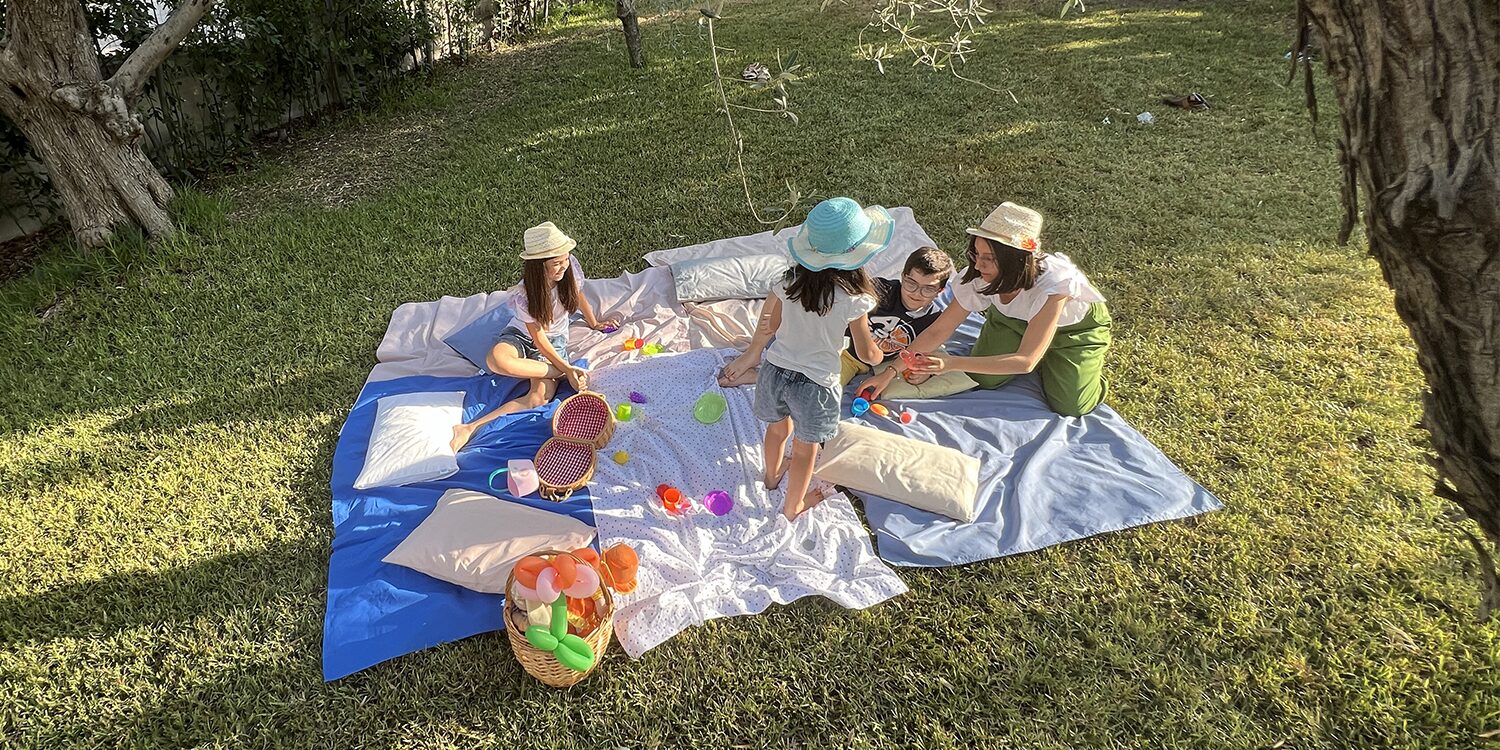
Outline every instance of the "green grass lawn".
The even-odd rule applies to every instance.
[[[1500,727],[1500,626],[1475,624],[1477,564],[1443,503],[1431,497],[1413,351],[1377,269],[1359,243],[1339,248],[1333,121],[1312,132],[1298,86],[1283,86],[1294,9],[1288,1],[1124,2],[1059,21],[1054,3],[999,10],[982,30],[968,75],[1016,97],[897,63],[883,76],[853,54],[863,9],[780,0],[729,5],[718,31],[729,71],[795,49],[811,72],[791,98],[802,122],[743,116],[756,197],[774,204],[788,179],[814,199],[836,195],[909,207],[950,253],[961,249],[963,227],[1006,198],[1046,212],[1050,246],[1073,256],[1111,299],[1118,341],[1111,357],[1112,405],[1227,504],[1227,510],[957,569],[900,571],[912,592],[866,612],[816,600],[690,630],[634,662],[615,649],[594,677],[567,693],[526,678],[497,633],[412,654],[327,686],[319,676],[329,538],[329,469],[338,430],[370,367],[390,312],[400,303],[497,289],[513,282],[521,229],[550,218],[580,239],[583,263],[596,276],[641,268],[644,251],[758,231],[742,203],[694,14],[645,23],[650,69],[631,72],[610,14],[590,7],[528,45],[449,70],[368,112],[332,123],[250,170],[182,195],[183,238],[148,248],[128,242],[88,258],[53,248],[29,274],[0,284],[0,703],[0,746],[533,747],[1478,747]],[[1195,89],[1214,102],[1204,114],[1165,109],[1156,98]],[[1158,123],[1138,126],[1134,114],[1150,108]]]

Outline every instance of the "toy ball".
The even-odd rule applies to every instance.
[[[716,516],[723,516],[729,513],[733,507],[733,499],[728,493],[722,490],[715,490],[706,494],[703,501],[704,507]]]
[[[851,413],[855,416],[860,416],[870,410],[871,406],[870,402],[864,398],[856,398],[851,405]]]
[[[631,404],[627,403],[622,403],[617,405],[615,412],[616,418],[620,421],[629,421],[633,415],[633,409]]]
[[[631,402],[637,404],[643,404],[647,403],[647,398],[645,395],[638,392],[633,391],[629,393],[628,397]]]
[[[876,403],[869,406],[869,410],[880,416],[889,416],[889,409],[883,404]]]
[[[627,463],[629,459],[629,454],[625,451],[621,450],[615,452],[613,455],[613,460],[619,465],[623,465]]]
[[[875,390],[873,386],[866,386],[859,391],[857,395],[858,398],[869,400],[874,397]]]

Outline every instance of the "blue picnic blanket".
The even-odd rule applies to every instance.
[[[564,513],[593,525],[592,496],[582,491],[563,503],[509,495],[501,474],[494,489],[488,484],[491,473],[511,459],[533,457],[542,443],[552,435],[550,420],[558,402],[496,419],[478,432],[458,457],[460,472],[445,479],[405,486],[354,490],[352,485],[362,469],[379,399],[391,395],[432,391],[466,391],[465,422],[521,394],[527,385],[512,378],[485,375],[463,378],[416,376],[366,384],[348,415],[335,450],[331,481],[334,534],[330,563],[323,650],[324,680],[335,680],[394,657],[503,627],[502,596],[475,592],[381,560],[430,514],[442,494],[450,488],[470,489],[550,511]]]
[[[890,564],[929,567],[958,565],[1037,550],[1048,546],[1149,523],[1187,517],[1222,508],[1220,501],[1181,471],[1145,437],[1106,404],[1085,417],[1062,417],[1048,408],[1035,375],[1018,378],[995,390],[981,389],[939,399],[888,402],[911,407],[921,415],[907,426],[879,416],[854,420],[869,426],[957,449],[980,460],[980,482],[974,522],[965,524],[873,495],[857,493],[864,501],[867,519],[875,531],[878,554]],[[984,319],[978,314],[969,317],[946,346],[949,353],[966,354],[972,346]],[[845,396],[846,414],[858,381]]]

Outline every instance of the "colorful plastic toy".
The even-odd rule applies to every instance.
[[[872,403],[869,407],[870,411],[880,416],[889,416],[890,412],[889,408],[882,404],[878,403]]]
[[[900,420],[902,424],[909,424],[914,421],[917,413],[913,410],[908,408],[900,414]]]
[[[611,325],[607,325],[600,329],[601,333],[610,334],[617,332],[619,330],[618,326]]]
[[[613,455],[613,460],[619,465],[623,465],[627,463],[630,457],[627,451],[620,450],[615,452]]]
[[[591,548],[582,548],[573,552],[574,556],[596,568],[600,575],[602,583],[618,593],[628,593],[636,589],[639,558],[634,549],[622,542],[605,550],[602,558]]]
[[[621,403],[616,406],[615,414],[616,419],[623,422],[630,421],[633,415],[633,408],[631,404],[627,403]]]
[[[638,338],[627,338],[622,345],[624,350],[629,351],[639,349],[643,344],[642,340]]]
[[[691,501],[678,489],[666,484],[662,484],[657,487],[657,495],[666,509],[672,513],[680,513],[685,511],[691,506]]]
[[[696,420],[705,425],[717,423],[727,410],[727,403],[722,395],[714,391],[708,391],[701,395],[694,405],[693,414]]]
[[[638,392],[633,391],[628,394],[629,401],[635,404],[643,404],[647,403],[647,398],[645,395]]]
[[[851,406],[851,412],[853,416],[861,416],[871,409],[871,403],[866,399],[862,397],[857,397],[853,402]]]
[[[875,391],[874,386],[866,386],[857,393],[857,397],[868,401],[874,398],[874,393]]]
[[[649,356],[653,356],[663,352],[664,348],[661,344],[653,342],[654,343],[645,344],[642,350],[644,355]]]
[[[723,516],[729,513],[733,508],[733,499],[728,493],[722,490],[715,490],[708,493],[704,496],[703,503],[704,507],[716,516]]]
[[[492,488],[495,477],[502,473],[506,474],[507,489],[510,494],[519,497],[536,492],[539,487],[539,482],[534,464],[531,460],[523,459],[513,459],[508,461],[506,469],[498,469],[490,474],[489,481]]]

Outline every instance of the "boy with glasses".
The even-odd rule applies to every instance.
[[[887,363],[896,358],[929,326],[936,320],[943,309],[935,301],[945,288],[954,268],[950,258],[936,247],[921,247],[908,256],[899,280],[873,278],[878,304],[868,316],[872,333]],[[864,364],[850,348],[842,353],[841,385],[847,385],[856,375],[876,369]],[[899,368],[889,366],[866,382],[881,390],[893,380]]]

